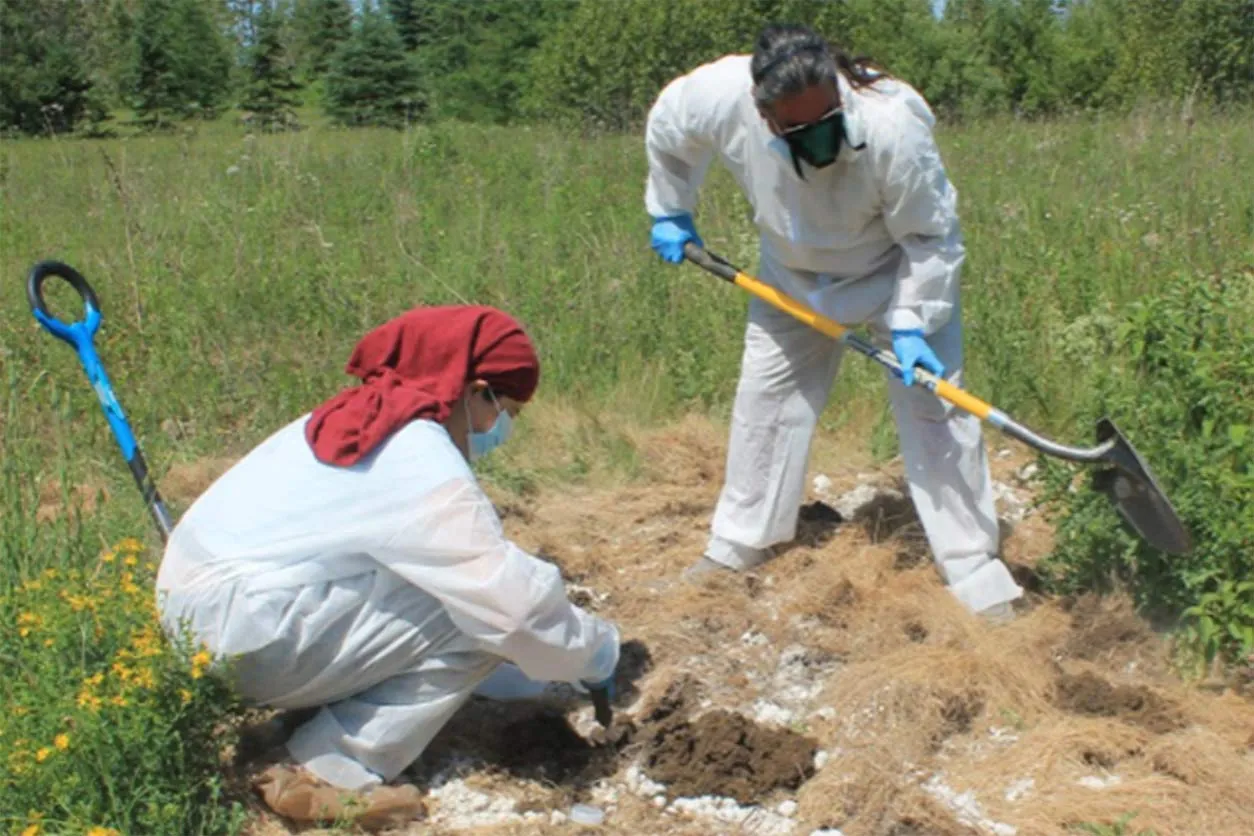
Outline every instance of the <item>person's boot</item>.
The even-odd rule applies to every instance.
[[[303,767],[289,763],[280,763],[268,768],[254,779],[254,786],[267,805],[275,813],[297,824],[320,824],[353,823],[371,832],[390,827],[399,827],[425,816],[426,806],[421,792],[413,785],[379,786],[364,792],[339,789],[318,778]]]

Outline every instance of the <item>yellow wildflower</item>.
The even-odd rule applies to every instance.
[[[37,580],[32,580],[23,584],[23,591],[39,591],[42,587],[42,583]]]
[[[29,713],[29,708],[24,706],[18,705],[12,708],[13,714],[17,716],[24,716]]]
[[[133,682],[136,686],[146,689],[151,689],[155,687],[155,678],[150,668],[140,668],[134,674]]]
[[[96,695],[86,691],[82,691],[78,696],[78,703],[79,707],[94,711],[98,710],[101,705],[101,700]]]
[[[87,831],[86,836],[120,836],[119,832],[115,829],[96,826]]]
[[[111,669],[116,676],[124,682],[128,680],[132,671],[120,662],[115,662],[111,667]]]
[[[137,557],[133,555],[128,555],[123,561],[125,565],[129,567],[133,567],[137,565],[138,561]]]
[[[120,707],[124,707],[128,705],[128,702],[124,696],[120,695],[115,695],[110,699],[110,703],[115,706]]]
[[[187,689],[179,689],[179,694],[181,701],[181,705],[187,705],[191,701],[193,694]]]
[[[44,569],[43,576],[48,579],[55,579],[58,575],[57,569],[52,568]]]
[[[62,733],[55,736],[54,741],[54,745],[59,751],[63,751],[67,750],[70,744],[70,739],[69,735],[65,733]]]
[[[116,554],[112,551],[108,551],[101,555],[101,561],[105,563],[112,563],[116,558]]]
[[[19,836],[39,836],[41,829],[40,825],[36,824],[31,824],[24,829]]]
[[[85,685],[98,686],[104,681],[104,674],[99,672],[84,680]]]
[[[209,665],[212,661],[212,657],[208,650],[201,650],[192,656],[192,664],[204,667]]]
[[[55,642],[53,638],[47,638],[44,642],[44,647],[52,647]]]
[[[52,749],[45,747],[41,747],[36,753],[35,758],[37,762],[41,763],[47,759],[52,753]]]
[[[138,552],[143,550],[143,545],[141,541],[133,537],[129,537],[121,540],[115,546],[115,551],[130,552]]]

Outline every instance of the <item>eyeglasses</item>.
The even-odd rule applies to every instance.
[[[824,123],[843,112],[843,107],[838,105],[826,112],[816,120],[798,125],[791,126],[787,128],[781,128],[780,134],[783,138],[792,135],[797,135]]]

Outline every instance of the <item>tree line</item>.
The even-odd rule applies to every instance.
[[[236,109],[261,130],[296,127],[300,110],[316,106],[340,124],[397,126],[422,120],[451,119],[504,123],[528,120],[556,121],[611,130],[637,125],[663,84],[676,75],[726,53],[751,50],[755,33],[768,21],[807,22],[854,55],[864,55],[919,88],[937,110],[952,117],[1004,113],[1037,116],[1191,96],[1223,104],[1248,102],[1254,92],[1254,0],[949,0],[938,18],[930,0],[38,0],[0,0],[0,131],[35,135],[104,132],[113,114],[128,113],[139,126],[155,129]]]

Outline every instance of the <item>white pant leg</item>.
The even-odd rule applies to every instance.
[[[714,515],[706,557],[739,571],[760,563],[767,547],[794,539],[799,510],[804,494],[811,442],[841,360],[843,345],[756,298],[750,300],[741,371],[732,414],[724,484]]]
[[[343,789],[364,789],[395,777],[422,754],[429,742],[503,658],[481,650],[456,628],[438,600],[383,568],[347,578],[289,588],[248,590],[246,580],[231,588],[217,588],[184,607],[172,605],[202,622],[201,632],[220,654],[235,656],[233,673],[242,696],[257,703],[280,708],[322,707],[318,713],[295,731],[287,747],[292,756],[323,780]]]
[[[364,789],[397,776],[420,756],[427,746],[501,660],[471,647],[468,640],[458,638],[440,651],[417,661],[412,672],[396,675],[352,697],[324,706],[314,717],[297,729],[286,745],[293,758],[323,780],[346,789]]]
[[[991,478],[979,419],[956,408],[921,387],[907,387],[890,373],[888,386],[910,493],[941,575],[955,596],[974,613],[1014,600],[1024,594],[999,556],[999,531]],[[948,381],[961,387],[963,378],[962,322],[959,310],[949,322],[927,340],[945,368]]]

